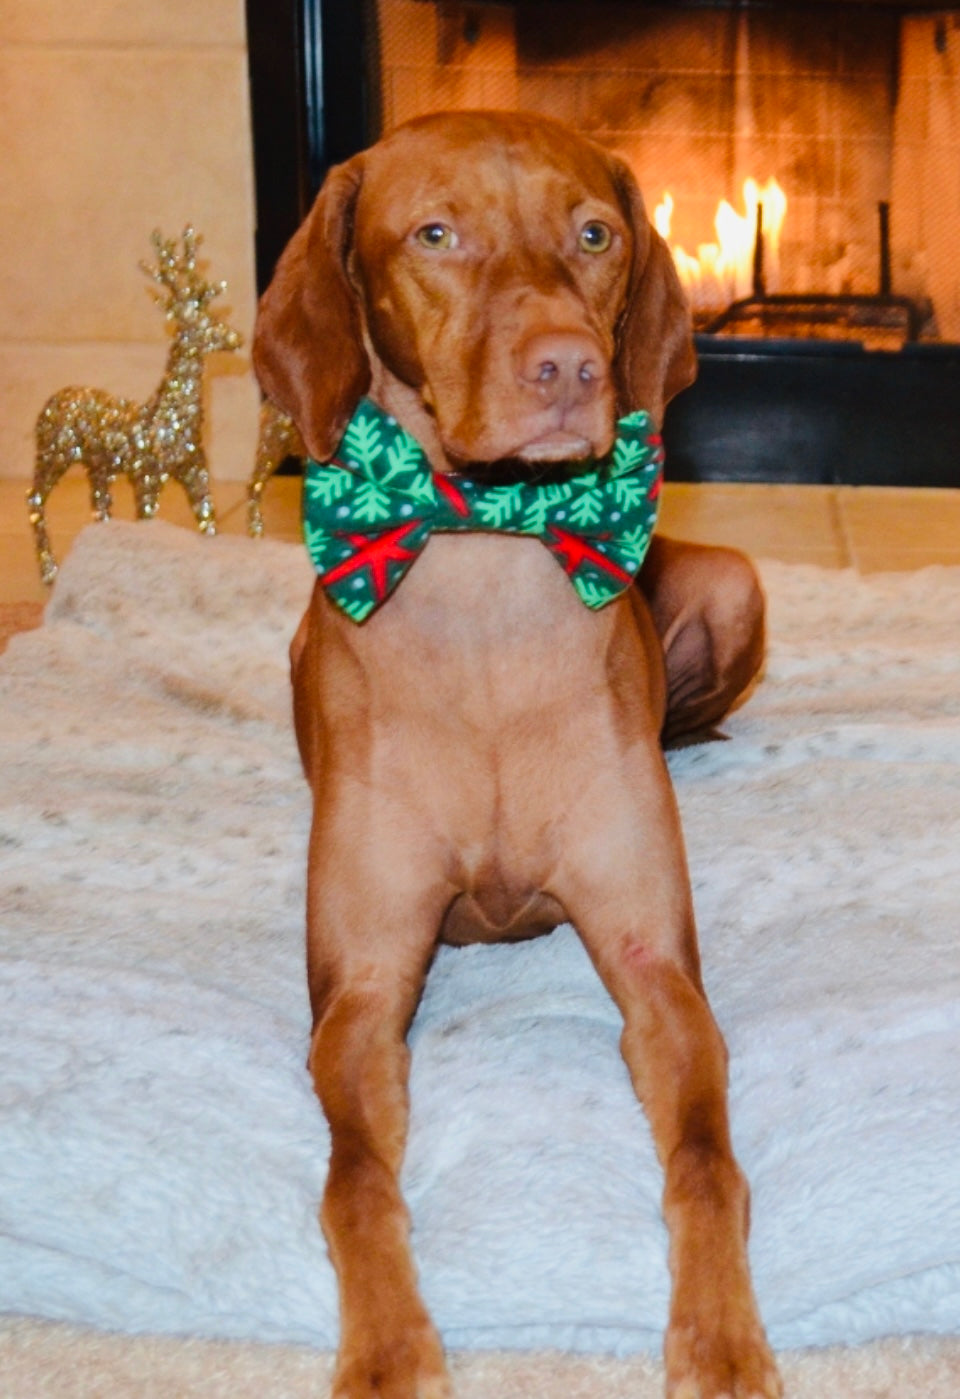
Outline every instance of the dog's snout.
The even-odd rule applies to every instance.
[[[551,331],[532,335],[521,345],[517,359],[518,375],[521,383],[532,388],[544,403],[571,406],[590,401],[606,382],[609,372],[600,346],[592,337],[579,331]]]

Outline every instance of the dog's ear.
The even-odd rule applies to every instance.
[[[620,412],[647,409],[659,425],[667,402],[693,381],[697,373],[690,311],[668,247],[649,222],[639,188],[628,165],[615,157],[611,157],[614,179],[624,208],[633,226],[635,244],[626,303],[618,328],[614,372]]]
[[[308,217],[291,240],[279,260],[272,281],[260,299],[253,343],[253,364],[263,392],[294,421],[311,456],[321,461],[330,458],[359,400],[370,384],[370,368],[363,341],[359,303],[346,271],[352,232],[353,211],[362,180],[362,155],[331,169]]]

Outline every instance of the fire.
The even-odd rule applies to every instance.
[[[772,292],[778,290],[780,237],[787,207],[787,198],[775,178],[770,178],[762,188],[753,178],[748,178],[743,185],[744,214],[740,215],[726,199],[719,201],[714,223],[718,241],[698,245],[695,256],[673,243],[671,249],[680,279],[695,311],[721,308],[738,298],[748,296],[752,290],[758,207],[762,206],[763,264],[765,288]],[[653,215],[655,228],[669,244],[674,201],[667,191]]]

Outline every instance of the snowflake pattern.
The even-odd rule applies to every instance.
[[[519,485],[490,488],[482,494],[478,494],[472,498],[473,511],[483,528],[491,531],[508,529],[510,525],[522,511],[524,506],[523,487]]]
[[[307,461],[303,492],[304,540],[327,594],[353,622],[361,623],[390,595],[435,532],[497,531],[539,537],[566,571],[578,596],[591,609],[603,608],[630,587],[646,553],[656,520],[663,465],[662,443],[645,411],[620,419],[613,452],[563,482],[486,487],[467,478],[435,475],[419,445],[397,422],[364,398],[347,428],[335,458],[325,463]]]
[[[366,480],[358,486],[353,496],[353,511],[357,520],[364,524],[370,525],[389,520],[392,512],[390,494],[374,481]]]

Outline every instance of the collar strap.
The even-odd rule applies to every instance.
[[[370,400],[362,398],[334,457],[328,462],[306,461],[303,497],[303,529],[306,546],[328,596],[355,622],[363,622],[394,590],[435,532],[498,532],[539,537],[563,567],[582,602],[595,610],[608,604],[630,587],[645,557],[656,519],[663,467],[663,446],[647,412],[635,412],[620,420],[612,452],[561,483],[484,486],[467,478],[434,473],[417,441]]]

